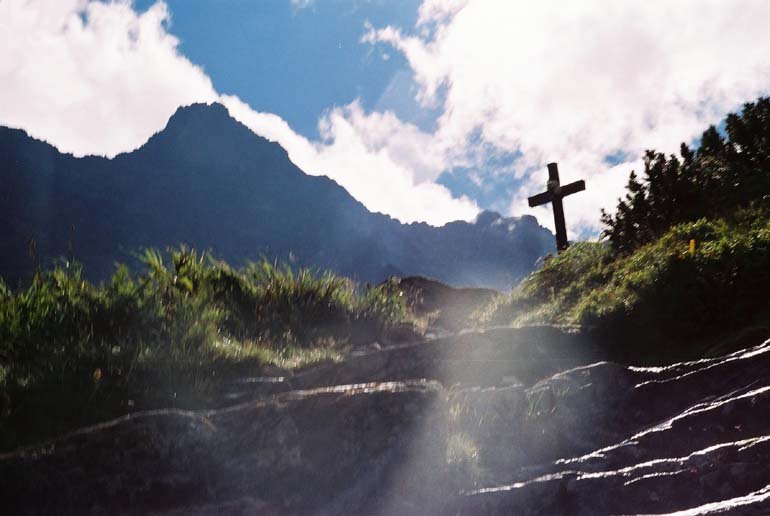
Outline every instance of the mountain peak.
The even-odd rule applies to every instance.
[[[481,226],[489,226],[493,224],[502,218],[500,214],[496,212],[488,210],[484,210],[478,214],[475,220],[475,224]]]
[[[306,175],[292,163],[283,147],[260,137],[230,116],[222,104],[195,104],[177,109],[164,128],[140,148],[115,158],[76,158],[59,154],[53,147],[42,153],[34,140],[21,133],[0,134],[0,155],[8,166],[0,166],[0,201],[0,239],[9,251],[0,255],[0,275],[13,282],[30,274],[34,265],[28,256],[29,238],[33,238],[41,261],[71,253],[95,279],[107,277],[115,261],[124,261],[127,254],[145,247],[163,248],[182,242],[199,249],[211,249],[216,256],[237,264],[263,257],[336,272],[378,283],[394,270],[433,277],[452,284],[495,287],[505,291],[531,271],[539,257],[553,250],[553,235],[539,226],[519,228],[516,219],[503,219],[498,213],[482,212],[474,225],[459,221],[437,228],[422,224],[401,224],[390,217],[370,212],[331,179]]]
[[[242,130],[247,128],[233,118],[225,106],[219,103],[195,103],[187,106],[180,106],[169,119],[165,127],[159,134],[167,133],[189,137],[191,131],[198,132],[203,132],[209,135],[220,135],[221,131],[226,129],[228,134],[235,128]],[[256,134],[252,133],[253,136],[259,138]]]
[[[178,107],[174,114],[170,117],[166,127],[170,127],[192,123],[209,122],[221,122],[227,120],[235,121],[230,115],[226,107],[220,103],[216,102],[212,103],[195,103],[188,105]]]
[[[213,158],[225,165],[239,165],[249,161],[261,163],[268,154],[271,159],[288,160],[288,155],[283,147],[260,136],[232,117],[226,107],[219,103],[197,103],[180,107],[169,119],[164,129],[154,135],[140,151],[147,153],[165,155],[173,154],[188,162],[199,163],[210,162]]]

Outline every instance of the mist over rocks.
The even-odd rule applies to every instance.
[[[545,326],[462,335],[379,350],[332,365],[317,366],[285,383],[285,390],[218,410],[185,411],[172,409],[137,413],[77,431],[48,443],[0,455],[0,490],[5,508],[16,514],[322,514],[589,515],[618,514],[765,514],[770,508],[770,424],[765,416],[769,400],[770,341],[728,355],[659,367],[633,367],[597,360],[585,347],[586,336]],[[480,362],[497,365],[492,374],[477,366]]]
[[[231,117],[221,104],[197,104],[179,109],[164,128],[137,150],[110,159],[92,156],[76,158],[14,129],[0,128],[0,239],[4,245],[0,258],[0,274],[11,286],[58,256],[83,262],[87,277],[106,278],[117,261],[134,263],[133,253],[147,246],[162,248],[183,243],[199,249],[211,249],[216,257],[238,264],[263,257],[329,270],[367,282],[378,282],[391,275],[425,275],[456,285],[480,286],[506,290],[534,268],[537,259],[554,250],[553,235],[530,216],[507,218],[491,212],[482,212],[473,223],[458,221],[437,228],[424,223],[402,224],[386,215],[370,212],[339,185],[325,176],[308,176],[293,164],[282,147],[258,136]]]

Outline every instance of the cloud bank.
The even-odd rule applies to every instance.
[[[453,199],[446,188],[431,181],[440,174],[440,158],[430,152],[430,136],[420,132],[416,127],[401,123],[391,113],[366,115],[356,101],[343,108],[335,108],[325,115],[320,122],[324,142],[312,142],[293,132],[286,122],[275,115],[256,112],[236,97],[223,96],[222,101],[232,116],[256,133],[281,144],[287,151],[291,160],[308,174],[327,175],[338,182],[371,211],[386,213],[404,222],[424,221],[436,225],[459,219],[471,220],[479,211],[475,203],[466,198]]]
[[[170,13],[163,1],[138,14],[129,1],[103,2],[88,0],[0,0],[0,125],[21,128],[36,137],[52,143],[62,151],[80,156],[90,154],[111,156],[137,148],[162,127],[178,107],[196,102],[223,102],[234,116],[258,134],[281,144],[300,168],[311,174],[324,174],[334,179],[371,210],[389,214],[405,222],[424,221],[437,225],[456,219],[471,219],[479,211],[475,203],[466,198],[455,199],[445,187],[433,183],[444,163],[430,152],[430,136],[386,113],[365,114],[357,102],[328,111],[320,121],[324,141],[312,142],[295,133],[284,120],[274,114],[258,113],[233,96],[218,94],[205,72],[178,52],[179,40],[169,33]]]
[[[200,101],[211,102],[217,97],[210,80],[203,71],[177,52],[178,40],[165,30],[169,14],[166,4],[158,3],[142,14],[137,14],[128,2],[106,4],[94,1],[74,0],[34,1],[4,0],[0,2],[0,124],[22,128],[32,135],[51,142],[61,150],[79,155],[90,154],[112,155],[139,147],[152,134],[163,127],[178,106]]]
[[[530,211],[525,198],[545,187],[545,163],[558,160],[563,181],[586,178],[587,190],[565,201],[570,232],[596,232],[599,207],[613,208],[631,168],[640,168],[639,158],[647,147],[671,153],[741,104],[769,91],[770,81],[770,3],[766,0],[680,0],[545,2],[510,0],[423,0],[415,27],[362,27],[362,45],[382,45],[405,55],[418,88],[417,100],[441,114],[429,132],[404,121],[391,112],[365,111],[358,101],[330,109],[319,118],[320,141],[312,141],[296,133],[278,115],[255,112],[236,97],[218,93],[204,70],[179,53],[179,41],[169,32],[170,12],[162,1],[139,14],[128,0],[105,3],[93,0],[0,0],[0,124],[21,128],[69,153],[111,155],[137,148],[162,127],[178,106],[198,102],[222,101],[234,116],[258,134],[285,146],[292,160],[309,174],[324,174],[336,180],[371,210],[387,213],[405,222],[424,221],[434,224],[475,217],[479,207],[469,198],[454,198],[446,188],[436,183],[442,172],[463,169],[483,171],[479,178],[511,173],[522,185],[510,203],[510,214],[533,212],[547,225],[551,225],[549,206]],[[298,7],[312,2],[290,0]]]
[[[587,178],[587,191],[565,201],[573,230],[597,227],[599,207],[613,207],[631,168],[639,168],[639,158],[647,147],[675,153],[681,141],[690,141],[742,103],[769,91],[770,80],[770,3],[765,0],[699,0],[612,2],[589,0],[577,2],[534,2],[523,0],[424,0],[416,27],[406,29],[397,27],[369,28],[362,41],[389,45],[405,55],[421,88],[419,98],[425,104],[440,103],[443,111],[433,138],[441,148],[467,149],[470,136],[476,134],[495,150],[522,153],[513,170],[527,181],[511,205],[513,213],[526,209],[526,196],[544,188],[546,162],[559,161],[563,179]],[[542,208],[540,220],[551,223],[547,208]],[[608,155],[621,163],[606,164]]]

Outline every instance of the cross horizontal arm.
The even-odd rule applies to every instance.
[[[553,195],[551,191],[547,191],[528,198],[529,207],[533,207],[538,206],[552,202],[553,198]]]
[[[562,197],[566,196],[585,190],[585,184],[584,180],[580,180],[561,187],[560,192],[560,196]]]

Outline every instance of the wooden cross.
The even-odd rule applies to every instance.
[[[567,235],[562,200],[563,197],[585,190],[585,182],[581,180],[571,183],[562,187],[560,184],[557,163],[548,163],[549,178],[546,191],[528,198],[529,206],[532,207],[538,206],[551,202],[553,207],[556,236],[557,250],[560,251],[567,249],[568,245]]]

